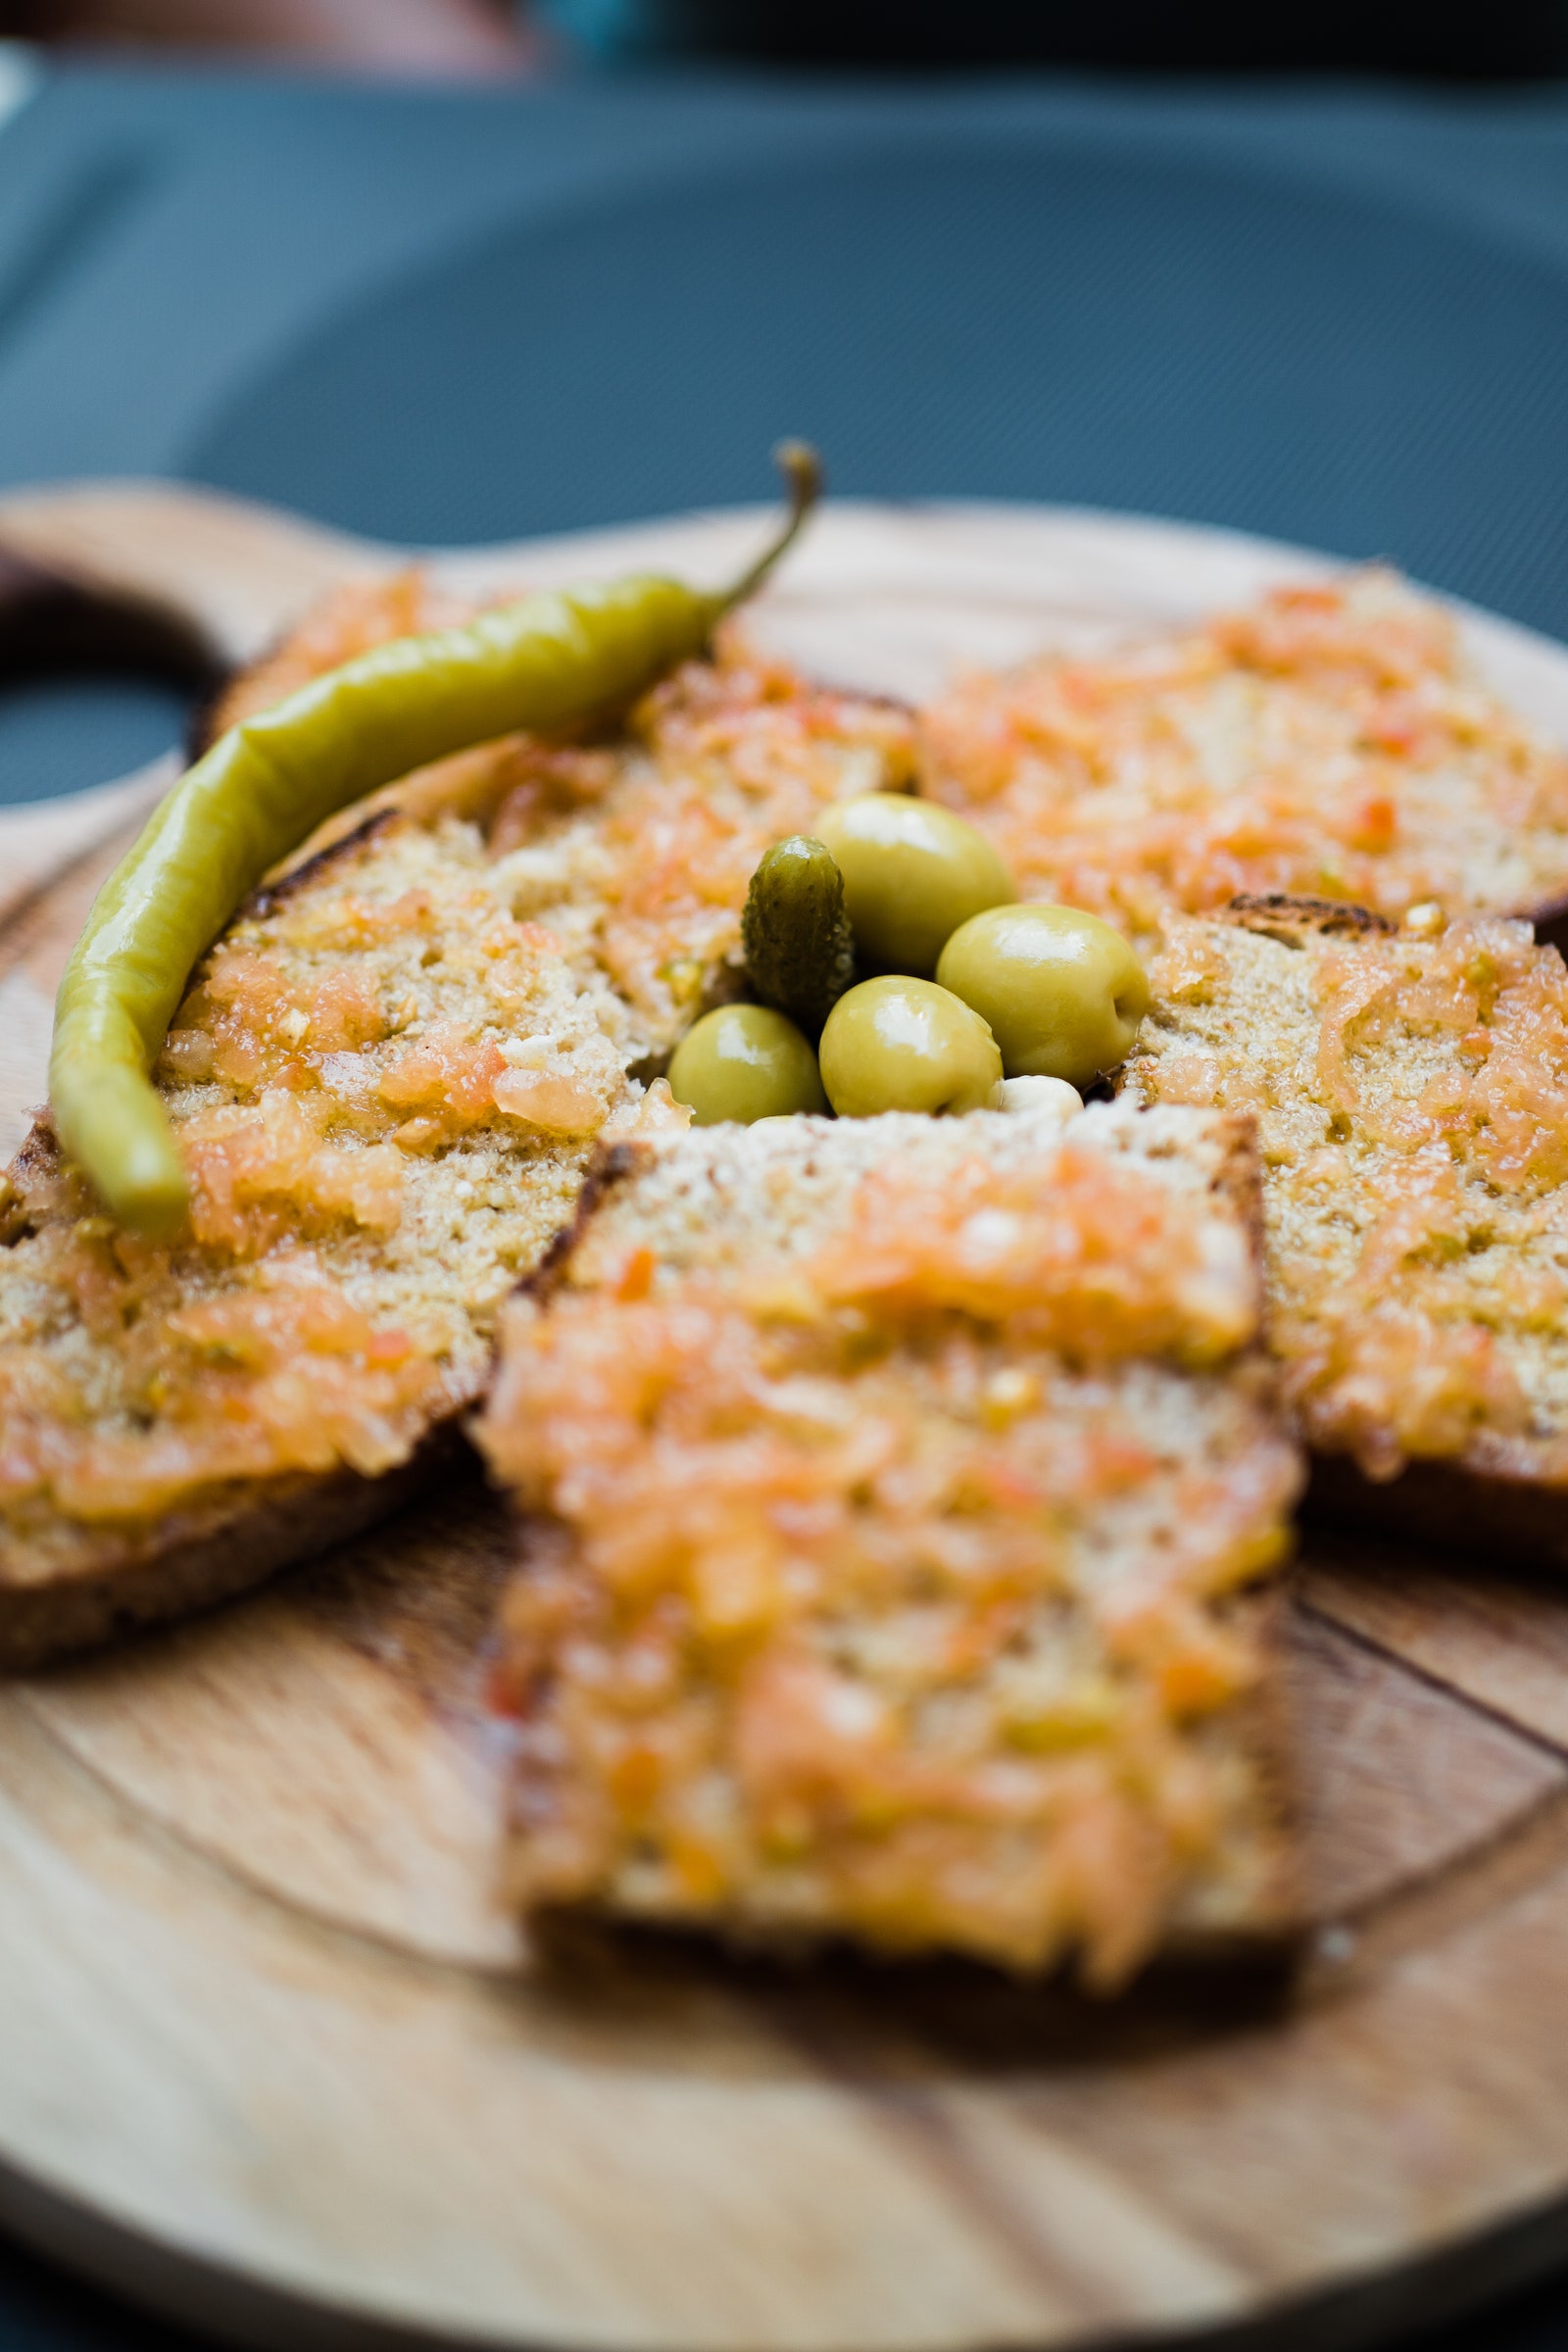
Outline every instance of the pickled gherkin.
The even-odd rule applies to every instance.
[[[844,905],[844,879],[831,854],[819,840],[796,834],[769,847],[752,877],[742,920],[742,940],[749,976],[759,999],[791,1016],[810,1037],[818,1034],[835,1003],[856,982],[854,941]]]

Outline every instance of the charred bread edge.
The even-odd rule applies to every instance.
[[[1359,905],[1282,893],[1237,895],[1218,912],[1216,917],[1274,938],[1287,947],[1298,944],[1291,934],[1313,933],[1323,936],[1389,936],[1398,931],[1397,923]]]
[[[1324,936],[1394,935],[1399,924],[1359,905],[1277,893],[1273,894],[1240,894],[1215,912],[1215,919],[1228,920],[1293,945],[1292,932],[1315,931]],[[1529,907],[1508,911],[1502,919],[1527,921],[1533,925],[1537,942],[1568,955],[1568,896]]]
[[[347,831],[261,885],[236,910],[225,930],[237,921],[266,919],[286,902],[321,878],[333,865],[349,863],[400,818],[400,810],[382,806]]]
[[[546,1306],[564,1282],[572,1256],[583,1240],[597,1210],[609,1192],[648,1162],[652,1155],[647,1143],[625,1142],[597,1146],[579,1190],[571,1221],[555,1234],[536,1266],[515,1285],[514,1296],[532,1299],[541,1306]]]
[[[87,1572],[32,1584],[0,1586],[0,1671],[16,1674],[172,1618],[189,1616],[242,1592],[280,1569],[312,1558],[373,1525],[411,1498],[460,1455],[461,1442],[455,1427],[445,1422],[427,1435],[407,1463],[377,1479],[347,1471],[272,1481],[272,1492],[246,1494],[150,1532],[131,1552],[123,1548]]]
[[[1258,1684],[1231,1720],[1261,1784],[1272,1854],[1270,1876],[1258,1918],[1240,1926],[1213,1927],[1177,1921],[1154,1958],[1250,1963],[1291,1961],[1307,1927],[1298,1855],[1298,1807],[1292,1754],[1284,1594],[1276,1586],[1242,1593],[1235,1605],[1256,1636],[1262,1668]],[[809,1951],[827,1953],[854,1940],[842,1935],[808,1936],[778,1934],[737,1923],[628,1919],[609,1906],[591,1899],[576,1903],[539,1906],[531,1917],[546,1936],[552,1923],[596,1922],[611,1929],[677,1937],[695,1933],[712,1936],[739,1953],[784,1956]],[[516,1288],[545,1309],[565,1281],[570,1260],[609,1191],[650,1163],[657,1146],[632,1142],[601,1148],[582,1189],[573,1222],[558,1235],[536,1270]],[[1261,1170],[1250,1116],[1227,1114],[1228,1146],[1210,1188],[1231,1202],[1248,1235],[1261,1304],[1263,1222]],[[1238,1359],[1262,1366],[1273,1395],[1273,1366],[1258,1339]],[[528,1518],[518,1513],[517,1568],[526,1573]]]

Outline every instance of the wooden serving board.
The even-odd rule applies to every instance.
[[[594,1934],[529,1954],[492,1893],[506,1742],[482,1708],[484,1629],[510,1552],[504,1519],[475,1478],[459,1479],[403,1522],[188,1628],[0,1690],[0,2219],[165,2308],[248,2340],[339,2343],[390,2330],[493,2345],[656,2352],[957,2352],[1225,2334],[1345,2345],[1478,2296],[1568,2252],[1568,2043],[1559,2013],[1568,1926],[1568,1589],[1369,1546],[1312,1544],[1291,1608],[1292,1702],[1313,1928],[1295,1975],[1159,1971],[1115,2006],[954,1966],[747,1964],[682,1941]],[[1317,568],[1308,557],[1233,538],[1072,513],[845,507],[828,512],[757,612],[758,630],[834,678],[918,694],[960,659],[1009,659],[1043,643],[1092,645]],[[227,656],[249,655],[324,583],[395,556],[210,496],[123,484],[0,501],[0,545],[184,610]],[[13,1144],[41,1086],[50,990],[93,886],[163,777],[0,817],[0,1143]],[[717,577],[758,535],[754,514],[437,560],[455,582],[555,581],[653,563]],[[1568,739],[1568,654],[1472,615],[1478,653],[1516,702]]]

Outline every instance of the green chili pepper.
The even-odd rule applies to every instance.
[[[388,643],[357,658],[225,734],[176,784],[99,894],[58,992],[49,1091],[58,1139],[122,1225],[153,1238],[172,1238],[185,1218],[188,1189],[181,1155],[148,1074],[197,960],[265,873],[336,809],[437,759],[515,730],[552,731],[626,706],[678,662],[701,652],[721,616],[756,589],[797,533],[821,485],[815,454],[796,443],[775,452],[792,495],[787,524],[760,560],[730,590],[705,595],[672,580],[645,575],[569,594],[543,594],[484,613],[468,625]]]
[[[853,986],[856,978],[853,935],[846,912],[843,874],[823,842],[799,834],[774,844],[765,852],[752,878],[742,919],[742,939],[748,973],[760,999],[784,1012],[814,1038],[837,1000]]]

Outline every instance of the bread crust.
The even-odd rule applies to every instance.
[[[1460,1459],[1411,1461],[1397,1478],[1382,1484],[1367,1479],[1349,1454],[1314,1454],[1303,1516],[1322,1525],[1427,1544],[1514,1567],[1524,1561],[1568,1571],[1568,1488],[1528,1476],[1481,1469]]]
[[[163,1521],[133,1537],[108,1537],[89,1567],[67,1578],[35,1583],[0,1582],[0,1672],[19,1673],[172,1619],[198,1613],[250,1589],[283,1567],[309,1560],[387,1517],[454,1463],[464,1449],[455,1428],[443,1424],[400,1468],[373,1480],[349,1471],[278,1482],[270,1494],[248,1494]]]

